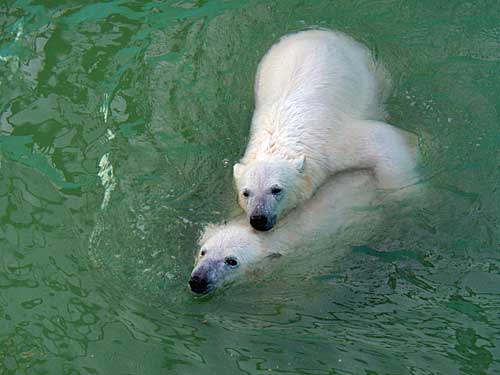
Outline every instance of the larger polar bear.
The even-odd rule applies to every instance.
[[[374,210],[370,207],[379,202],[375,179],[372,174],[365,171],[343,172],[323,185],[314,197],[282,219],[275,230],[268,232],[255,231],[248,224],[245,216],[237,218],[227,224],[207,226],[200,240],[200,249],[189,283],[191,290],[196,293],[206,293],[220,286],[227,281],[233,279],[267,257],[277,254],[285,254],[299,248],[318,246],[327,242],[331,247],[331,240],[342,232],[345,240],[352,244],[357,241],[367,240],[362,237],[371,232],[360,227],[364,224],[376,225],[380,218],[380,210]]]
[[[375,61],[367,48],[344,34],[325,30],[309,30],[285,36],[266,53],[258,67],[255,83],[255,109],[252,120],[249,144],[241,161],[234,165],[233,171],[240,204],[245,211],[252,227],[261,231],[270,230],[281,217],[299,204],[309,199],[329,176],[344,170],[367,168],[373,170],[380,188],[398,188],[413,168],[413,158],[407,151],[406,140],[395,127],[380,122],[384,117],[384,100],[389,90],[390,85],[384,68]]]

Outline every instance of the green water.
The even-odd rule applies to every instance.
[[[500,4],[496,1],[401,1],[397,0],[315,1],[95,1],[1,1],[0,9],[0,374],[362,374],[367,375],[500,374],[500,156]],[[257,270],[243,280],[208,297],[194,297],[187,288],[199,231],[206,223],[221,221],[235,210],[231,168],[244,149],[253,105],[252,83],[258,59],[280,35],[314,25],[342,30],[368,45],[385,62],[394,79],[394,91],[388,106],[392,123],[420,135],[421,171],[428,193],[420,203],[394,211],[389,222],[363,245],[344,249],[344,255],[332,258],[328,252],[306,259],[278,259],[269,269]]]

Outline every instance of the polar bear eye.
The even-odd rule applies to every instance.
[[[278,195],[282,192],[282,188],[281,188],[278,186],[273,186],[271,189],[271,193],[274,195]]]
[[[202,257],[206,255],[206,250],[202,250],[200,253],[200,254]]]
[[[245,189],[242,194],[244,196],[242,197],[248,198],[250,194],[249,190],[247,189]]]
[[[226,257],[224,263],[229,266],[234,267],[238,266],[238,262],[236,258],[232,257]]]

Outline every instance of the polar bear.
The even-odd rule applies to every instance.
[[[324,182],[329,177],[340,171],[355,169],[372,169],[380,188],[397,188],[406,178],[414,166],[412,157],[407,151],[406,138],[395,128],[382,122],[384,118],[384,101],[390,89],[390,81],[384,68],[376,62],[366,47],[342,33],[325,30],[308,30],[285,36],[267,52],[258,66],[255,83],[255,109],[251,124],[250,139],[243,158],[232,168],[240,205],[246,213],[252,227],[260,232],[272,229],[277,221],[297,205],[308,200]]]
[[[320,246],[322,243],[331,245],[331,240],[343,232],[342,238],[346,238],[345,230],[349,231],[347,238],[350,244],[363,240],[369,230],[360,230],[363,224],[376,225],[380,215],[380,210],[369,209],[380,202],[376,179],[371,172],[359,170],[341,173],[325,183],[314,197],[292,211],[279,222],[275,230],[268,232],[256,231],[248,225],[245,215],[223,225],[208,225],[200,240],[200,247],[189,283],[191,290],[196,293],[206,293],[239,275],[257,262],[275,254],[284,254],[302,247]]]

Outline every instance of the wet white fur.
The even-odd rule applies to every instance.
[[[255,109],[251,125],[250,139],[244,156],[234,169],[235,182],[240,194],[246,185],[258,179],[261,166],[267,163],[271,167],[262,172],[266,180],[270,170],[282,168],[282,164],[276,164],[275,160],[289,160],[301,170],[294,178],[292,190],[283,204],[285,208],[280,213],[284,213],[310,198],[329,176],[346,169],[373,168],[378,187],[393,188],[402,185],[414,168],[414,159],[409,150],[406,139],[396,128],[382,122],[385,114],[383,103],[390,89],[390,82],[384,68],[376,62],[370,53],[364,46],[342,33],[323,30],[309,30],[285,36],[270,49],[259,64],[255,84]],[[245,210],[249,209],[240,195],[240,203]]]

